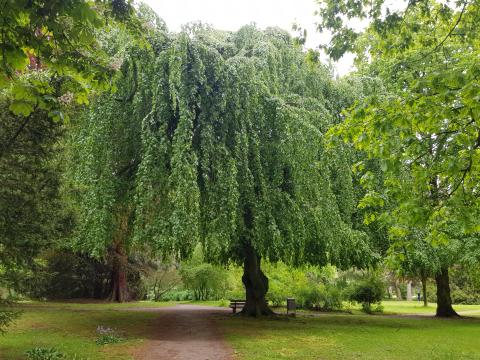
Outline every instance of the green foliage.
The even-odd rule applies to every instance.
[[[25,355],[27,360],[50,360],[65,359],[65,355],[55,348],[54,347],[48,348],[43,348],[37,347],[26,351]]]
[[[95,256],[101,256],[118,243],[128,251],[135,247],[147,247],[157,255],[177,261],[188,258],[199,242],[203,246],[205,261],[223,265],[243,262],[245,246],[252,246],[257,254],[272,261],[282,260],[289,264],[335,264],[345,269],[352,265],[363,266],[375,260],[374,250],[364,226],[359,222],[355,205],[357,195],[348,163],[353,159],[351,149],[343,144],[327,149],[324,143],[324,133],[335,122],[344,94],[331,80],[327,69],[303,53],[287,33],[277,29],[259,30],[249,25],[234,33],[226,33],[196,24],[188,26],[179,35],[167,34],[164,29],[153,29],[149,37],[152,47],[140,48],[134,44],[127,44],[115,94],[104,94],[91,105],[72,131],[70,189],[72,198],[78,204],[79,224],[72,246]],[[204,280],[225,283],[221,270],[212,265],[203,264],[183,269],[184,283],[202,298],[218,285],[207,285]]]
[[[6,308],[5,303],[4,305],[3,300],[0,299],[0,335],[4,333],[5,333],[6,330],[16,319],[20,317],[21,313],[20,311],[11,310]]]
[[[478,189],[480,170],[480,131],[478,125],[480,106],[478,101],[479,49],[480,32],[477,23],[480,10],[478,1],[440,2],[433,0],[409,1],[402,10],[390,11],[382,0],[370,2],[322,1],[322,26],[333,31],[334,37],[328,51],[336,59],[347,50],[354,50],[357,55],[358,78],[365,82],[373,78],[378,85],[374,90],[363,95],[346,114],[346,120],[329,133],[342,138],[367,155],[356,167],[362,175],[362,186],[367,190],[359,206],[365,210],[365,223],[376,221],[389,229],[390,253],[396,259],[392,262],[406,274],[426,277],[448,272],[450,265],[467,263],[471,266],[477,266],[480,259],[478,218],[480,207]],[[369,23],[365,31],[353,33],[345,19],[367,18]],[[373,159],[379,163],[380,171],[371,171],[367,165]]]
[[[385,289],[385,285],[382,280],[372,274],[359,281],[354,282],[350,286],[346,291],[347,296],[350,301],[356,302],[362,305],[362,308],[365,312],[370,313],[372,312],[372,304],[380,303],[383,298]],[[378,306],[374,311],[381,311]]]
[[[340,310],[343,306],[343,295],[341,289],[333,285],[325,285],[321,284],[317,285],[311,284],[310,286],[299,289],[297,293],[297,301],[299,306],[303,308],[324,311]]]
[[[100,326],[98,326],[96,330],[98,336],[95,342],[98,345],[103,345],[119,343],[123,341],[124,341],[124,339],[118,335],[114,329],[106,327]]]
[[[383,210],[383,219],[391,221],[390,236],[395,239],[404,237],[417,228],[425,229],[427,241],[437,244],[445,243],[450,237],[449,226],[456,225],[457,236],[477,233],[479,204],[477,195],[479,145],[476,121],[480,110],[476,95],[478,68],[478,28],[475,23],[479,8],[477,3],[465,1],[458,10],[432,1],[419,1],[411,4],[406,12],[397,14],[402,20],[382,27],[375,21],[366,31],[362,40],[357,42],[359,56],[368,55],[371,59],[361,62],[360,75],[379,77],[383,84],[379,91],[359,101],[349,113],[345,123],[339,126],[334,132],[352,143],[370,157],[379,159],[382,169],[384,192],[379,194],[367,181],[364,185],[369,189],[363,206],[372,208],[372,204],[381,204],[387,196],[392,207]]]
[[[478,267],[458,266],[454,266],[450,271],[450,278],[452,293],[452,302],[455,304],[480,304],[480,271]]]
[[[13,96],[9,109],[16,115],[29,116],[34,110],[39,109],[47,112],[48,116],[56,120],[66,120],[64,101],[67,96],[79,104],[88,102],[87,95],[94,89],[104,89],[108,87],[111,77],[115,70],[100,43],[98,33],[110,30],[112,22],[117,26],[123,26],[136,33],[140,26],[135,17],[135,11],[129,0],[110,1],[102,0],[90,1],[78,0],[39,2],[23,0],[18,1],[5,1],[2,6],[2,21],[0,25],[2,36],[0,40],[0,90],[9,89]],[[42,78],[23,77],[19,74],[41,71],[47,75]]]
[[[148,289],[147,298],[155,301],[168,300],[185,300],[185,298],[180,298],[177,293],[182,284],[180,273],[175,265],[168,264],[155,263],[152,269],[145,274],[144,278],[145,284]]]
[[[95,343],[98,345],[102,345],[115,344],[123,341],[124,340],[120,337],[114,334],[106,334],[99,336],[95,341]]]
[[[218,299],[226,296],[227,278],[226,270],[203,262],[203,256],[201,248],[197,247],[190,261],[183,264],[180,272],[184,286],[193,293],[193,300],[201,300]]]
[[[24,266],[31,265],[33,257],[67,233],[71,228],[71,218],[61,200],[60,193],[60,175],[61,167],[56,156],[62,129],[60,125],[52,120],[45,111],[37,111],[26,118],[14,116],[7,108],[11,102],[8,98],[1,96],[0,101],[0,168],[0,241],[0,276],[13,269]],[[15,147],[10,146],[12,138],[15,142]]]

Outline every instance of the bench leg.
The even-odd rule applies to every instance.
[[[232,308],[233,310],[234,315],[236,312],[236,306],[235,306]]]

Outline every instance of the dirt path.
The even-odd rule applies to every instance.
[[[134,354],[134,360],[233,360],[232,350],[224,341],[220,332],[216,327],[214,323],[215,317],[223,316],[229,313],[231,309],[192,305],[177,305],[172,307],[156,308],[132,308],[131,311],[151,311],[158,312],[160,315],[157,321],[154,332],[141,349]]]

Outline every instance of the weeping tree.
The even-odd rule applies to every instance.
[[[142,50],[132,47],[117,84],[117,93],[103,96],[86,112],[79,141],[78,174],[78,189],[84,187],[81,201],[83,218],[78,245],[99,253],[120,243],[124,248],[147,246],[161,257],[189,258],[197,243],[202,244],[206,261],[219,264],[238,263],[244,266],[243,281],[246,291],[246,304],[242,313],[255,316],[270,314],[265,296],[268,290],[268,280],[261,269],[261,260],[282,261],[291,265],[332,263],[340,267],[363,266],[372,259],[368,234],[355,228],[355,195],[350,169],[352,153],[348,146],[340,143],[327,149],[322,136],[332,124],[338,121],[339,92],[331,81],[329,72],[314,59],[307,57],[286,32],[276,29],[258,30],[250,25],[235,33],[217,31],[194,23],[178,34],[158,34],[150,39],[152,46]]]

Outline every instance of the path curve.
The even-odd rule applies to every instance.
[[[215,325],[214,318],[224,316],[230,312],[228,308],[224,308],[182,304],[170,307],[152,308],[132,308],[131,311],[152,311],[160,314],[155,324],[154,333],[141,349],[134,354],[134,360],[233,360],[233,351],[225,342],[220,331]]]

